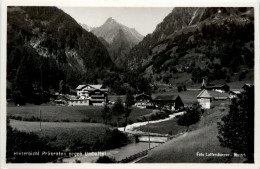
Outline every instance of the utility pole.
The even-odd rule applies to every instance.
[[[40,132],[41,130],[41,108],[40,110]]]
[[[150,131],[149,118],[148,119],[148,133],[149,145],[149,150],[150,148]]]

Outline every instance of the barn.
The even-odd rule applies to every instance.
[[[154,95],[156,96],[152,96],[153,101],[156,106],[156,107],[163,106],[165,108],[172,110],[176,110],[184,107],[184,105],[182,101],[182,100],[179,95]]]

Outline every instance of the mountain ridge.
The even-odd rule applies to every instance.
[[[119,23],[114,19],[110,16],[101,26],[93,29],[90,31],[95,35],[100,38],[100,37],[104,39],[109,45],[107,48],[110,54],[112,60],[117,66],[122,67],[127,59],[126,57],[131,48],[137,44],[142,40],[143,36],[139,33],[133,28],[129,28],[126,26]]]
[[[162,22],[158,24],[154,32],[145,36],[143,40],[130,50],[128,57],[128,66],[132,69],[141,69],[146,72],[147,76],[152,75],[154,79],[159,79],[163,82],[163,79],[171,79],[173,72],[186,72],[194,74],[194,68],[196,67],[202,71],[207,70],[207,72],[201,73],[205,75],[207,74],[213,78],[228,78],[220,75],[231,76],[235,72],[237,72],[239,67],[245,65],[252,69],[252,65],[254,56],[253,44],[254,36],[254,28],[253,24],[254,18],[253,13],[253,8],[227,8],[223,7],[209,8],[187,8],[177,7],[172,10],[172,12],[165,17]],[[243,53],[250,59],[244,60],[245,57],[238,53]],[[201,77],[195,80],[193,81],[201,81]],[[217,72],[217,66],[221,71]],[[216,72],[218,76],[213,76]]]
[[[84,82],[89,83],[93,83],[103,74],[110,71],[114,66],[113,62],[111,60],[108,52],[104,46],[95,35],[86,31],[70,16],[58,8],[56,7],[8,7],[7,12],[7,80],[13,84],[12,90],[21,92],[25,97],[29,98],[35,88],[48,91],[53,90],[58,91],[60,87],[59,82],[63,81],[64,85],[68,85],[73,87]]]

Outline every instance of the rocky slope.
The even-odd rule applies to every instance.
[[[133,28],[129,28],[119,23],[114,19],[112,18],[108,18],[106,22],[102,25],[99,27],[92,29],[91,32],[95,34],[98,37],[103,39],[103,44],[108,47],[107,48],[110,54],[111,58],[116,65],[120,66],[124,65],[125,60],[127,55],[131,48],[140,42],[143,38],[143,36],[134,29]],[[109,44],[109,46],[106,45]]]
[[[101,70],[103,72],[109,71],[114,65],[109,56],[109,54],[104,46],[97,37],[83,29],[74,19],[56,7],[8,7],[7,20],[7,77],[9,82],[13,83],[13,90],[18,90],[24,93],[29,93],[33,90],[33,86],[47,90],[51,88],[57,91],[59,87],[59,81],[62,80],[73,87],[95,77],[95,79],[99,78]]]
[[[83,27],[82,28],[89,32],[93,29],[92,27],[85,24],[81,24],[81,23],[79,24]]]
[[[148,35],[137,45],[130,51],[128,58],[128,64],[132,69],[141,68],[148,73],[161,80],[165,77],[169,77],[172,73],[183,72],[193,73],[195,67],[207,72],[202,74],[210,75],[219,74],[224,72],[216,72],[217,68],[223,71],[226,67],[225,74],[228,75],[237,72],[240,66],[244,66],[252,68],[254,55],[254,47],[253,43],[254,39],[254,29],[253,25],[254,19],[254,13],[253,8],[179,8],[174,8],[170,14],[164,18],[162,22],[158,24],[154,32]]]

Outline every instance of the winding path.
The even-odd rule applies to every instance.
[[[117,129],[123,132],[132,133],[139,133],[142,131],[136,131],[135,128],[137,128],[148,124],[148,123],[148,121],[144,121],[146,122],[139,122],[131,124],[126,126],[125,130],[124,131],[124,127],[120,127]],[[179,113],[175,113],[168,116],[170,117],[167,118],[158,120],[150,121],[149,122],[150,123],[158,123],[162,122],[167,121],[174,118],[178,115],[181,115],[185,113],[183,112],[177,112]]]

